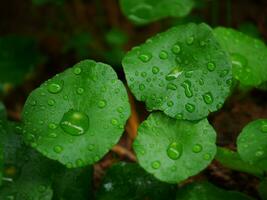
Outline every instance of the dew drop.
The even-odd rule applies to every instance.
[[[84,113],[79,111],[71,110],[70,110],[64,114],[60,123],[61,128],[68,134],[75,136],[78,136],[83,134],[88,130],[89,126],[89,120],[88,116]]]
[[[213,71],[215,70],[216,66],[213,62],[209,62],[207,65],[207,69],[212,72]]]
[[[183,114],[181,113],[177,113],[179,114],[176,114],[175,118],[179,120],[182,119],[183,119]]]
[[[89,146],[88,144],[88,150],[90,151],[94,150],[95,146],[94,144],[90,144]]]
[[[165,51],[161,51],[159,55],[159,58],[163,60],[167,59],[168,57],[168,53]]]
[[[184,89],[185,95],[189,98],[193,96],[193,93],[191,89],[191,82],[188,80],[184,81],[181,85]]]
[[[84,93],[84,89],[82,88],[78,88],[77,90],[77,94],[81,95],[82,94]]]
[[[212,104],[213,102],[213,97],[211,93],[209,92],[205,94],[204,93],[203,98],[205,103],[208,104]]]
[[[263,124],[261,127],[261,131],[265,133],[267,133],[267,124]]]
[[[152,57],[152,55],[150,54],[141,54],[140,56],[139,54],[139,59],[143,62],[145,62],[143,63],[149,62]]]
[[[182,67],[176,66],[178,67],[175,67],[172,69],[171,70],[166,76],[165,79],[169,81],[176,79],[180,76],[183,72],[181,68]]]
[[[203,155],[204,160],[210,160],[211,158],[211,154],[209,153],[207,153]]]
[[[159,169],[161,165],[160,161],[155,161],[151,163],[151,167],[154,169]]]
[[[192,149],[193,152],[196,153],[200,153],[201,152],[203,148],[202,145],[198,144],[195,144]]]
[[[81,72],[82,71],[80,67],[76,67],[73,69],[73,73],[76,75],[79,75]]]
[[[98,107],[100,108],[104,108],[107,104],[106,100],[100,100],[98,103]]]
[[[188,103],[185,105],[185,109],[189,112],[191,113],[195,111],[195,105]]]
[[[181,48],[178,44],[174,44],[176,45],[173,45],[172,49],[171,49],[174,54],[179,54],[181,50]]]
[[[30,104],[33,106],[34,106],[38,103],[37,102],[36,100],[32,100],[31,102],[30,100]]]
[[[58,126],[54,123],[49,123],[48,126],[50,129],[56,129],[57,127]]]
[[[191,36],[186,39],[186,43],[189,45],[193,44],[194,40],[194,38],[195,37]]]
[[[170,143],[170,144],[167,149],[167,154],[170,159],[175,160],[179,159],[181,157],[183,150],[182,144],[181,144],[177,142],[174,142]]]
[[[168,107],[172,107],[174,105],[173,101],[168,101],[167,104]]]
[[[54,106],[55,104],[55,100],[51,99],[49,99],[48,102],[47,102],[49,106]]]
[[[55,151],[53,152],[60,153],[64,150],[63,149],[61,146],[57,145],[58,146],[55,146],[53,150]]]
[[[59,84],[55,83],[50,83],[48,86],[48,90],[49,92],[54,94],[59,93],[62,89],[62,88]]]
[[[152,73],[154,74],[158,74],[160,70],[157,66],[153,66],[152,69]]]
[[[167,89],[172,90],[176,90],[177,88],[177,86],[173,83],[168,83],[167,85]]]
[[[139,86],[139,90],[142,91],[145,89],[145,85],[144,84],[140,84]]]
[[[57,134],[52,132],[53,133],[49,133],[48,136],[48,137],[52,138],[56,138],[57,136]]]
[[[114,119],[112,119],[111,122],[111,124],[115,126],[118,125],[118,120]]]
[[[245,71],[248,62],[247,59],[243,56],[239,54],[235,53],[233,54],[231,54],[232,64],[233,76],[234,74],[235,78],[239,80],[240,77],[246,77],[247,75],[246,69]]]
[[[262,157],[264,155],[264,151],[260,150],[256,152],[255,155],[257,157]]]

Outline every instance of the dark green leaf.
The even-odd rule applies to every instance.
[[[215,35],[218,40],[223,47],[228,51],[231,56],[233,68],[233,74],[234,78],[240,81],[241,85],[250,86],[257,86],[266,81],[267,81],[267,49],[265,44],[260,40],[253,38],[238,31],[228,28],[219,27],[214,30]]]
[[[201,182],[199,183],[194,183],[186,186],[177,191],[177,200],[227,200],[251,200],[253,199],[239,192],[233,191],[227,191],[219,188],[207,182]]]
[[[261,168],[262,169],[267,170],[267,120],[265,119],[260,119],[251,122],[245,126],[239,136],[238,135],[237,144],[238,152],[243,160],[247,162],[255,165]]]
[[[157,178],[163,181],[169,182],[171,183],[180,182],[191,176],[195,175],[208,166],[216,154],[216,147],[215,143],[216,137],[216,133],[206,119],[196,122],[177,120],[168,117],[162,113],[158,112],[159,113],[152,113],[145,122],[144,121],[138,129],[138,135],[134,143],[134,148],[141,166],[147,171],[152,174]]]
[[[254,165],[252,165],[247,162],[243,161],[238,153],[225,148],[219,147],[217,149],[216,160],[217,160],[223,165],[231,169],[248,173],[252,174],[256,176],[262,177],[264,175],[264,171],[256,166]]]
[[[120,47],[125,44],[128,40],[128,37],[126,33],[119,29],[115,28],[111,29],[111,30],[107,32],[106,36],[106,40],[109,45],[114,46]]]
[[[131,90],[137,99],[145,102],[149,110],[162,110],[166,114],[177,119],[181,119],[197,120],[205,117],[211,112],[218,110],[223,104],[230,91],[230,87],[232,83],[231,68],[230,61],[226,53],[222,50],[212,34],[212,30],[205,24],[195,25],[197,24],[189,24],[175,27],[150,39],[143,45],[133,48],[124,58],[122,62],[128,83]]]
[[[267,200],[267,179],[266,178],[262,181],[261,182],[258,188],[258,191],[262,200]]]
[[[128,17],[129,20],[138,25],[143,25],[164,18],[171,16],[172,17],[181,17],[185,16],[190,13],[190,12],[194,5],[194,1],[192,0],[163,0],[165,1],[159,0],[120,0],[120,6],[124,15]]]
[[[97,195],[97,200],[142,200],[147,199],[160,200],[164,199],[165,200],[171,200],[175,198],[175,193],[176,189],[175,185],[172,185],[161,182],[156,179],[151,175],[147,173],[140,167],[136,164],[124,163],[119,163],[112,166],[108,171],[102,183],[100,190]]]
[[[70,68],[47,81],[38,88],[32,92],[28,98],[23,111],[24,133],[25,141],[30,142],[33,147],[49,158],[57,160],[65,165],[69,168],[80,167],[96,162],[104,156],[118,141],[123,132],[125,123],[129,116],[130,112],[129,104],[126,91],[122,82],[118,80],[117,76],[112,68],[108,65],[90,60],[86,60],[77,64],[72,68]]]

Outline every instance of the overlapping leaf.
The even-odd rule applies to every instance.
[[[146,43],[132,49],[124,58],[122,62],[126,76],[127,81],[131,90],[137,99],[145,102],[149,110],[161,110],[169,116],[181,119],[197,120],[205,117],[211,112],[218,110],[222,105],[229,94],[232,81],[230,60],[228,56],[222,49],[213,35],[211,30],[206,24],[188,24],[174,27],[147,40]]]
[[[38,88],[32,92],[28,98],[23,111],[24,135],[25,140],[33,147],[46,156],[59,161],[70,168],[84,166],[96,162],[104,156],[113,145],[117,143],[124,129],[124,125],[130,114],[130,110],[126,91],[121,81],[117,80],[117,76],[111,67],[102,63],[97,63],[91,60],[85,60],[57,75],[43,84]]]

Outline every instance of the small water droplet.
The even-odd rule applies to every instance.
[[[166,51],[162,50],[159,55],[159,58],[163,60],[167,59],[168,57],[168,53]]]
[[[186,43],[189,45],[193,44],[194,40],[194,38],[195,37],[191,36],[186,39]]]
[[[145,89],[145,85],[144,84],[140,84],[139,86],[139,90],[142,91]]]
[[[213,71],[215,70],[216,66],[213,62],[209,62],[207,65],[207,69],[212,72]]]
[[[170,72],[166,75],[165,79],[169,81],[176,79],[180,76],[183,72],[181,68],[182,67],[176,66],[178,67],[174,67],[172,70],[171,68]]]
[[[256,152],[255,155],[257,157],[262,157],[264,155],[264,151],[260,150]]]
[[[147,75],[147,73],[146,72],[142,72],[141,75],[144,79]]]
[[[210,153],[207,153],[203,155],[204,160],[210,160],[212,158]]]
[[[100,108],[104,108],[107,104],[106,100],[100,100],[98,103],[98,107]]]
[[[202,145],[198,144],[195,144],[192,149],[193,152],[196,153],[200,153],[201,152],[203,148]]]
[[[35,100],[31,100],[30,103],[33,107],[34,106],[37,104],[37,101]]]
[[[62,119],[60,123],[61,128],[67,133],[74,136],[78,136],[83,134],[88,130],[89,126],[89,120],[88,116],[84,113],[79,111],[70,110],[64,114]]]
[[[183,114],[181,113],[177,113],[179,114],[176,114],[175,118],[179,120],[182,119],[183,119]]]
[[[152,55],[150,54],[141,54],[140,56],[139,54],[139,59],[143,62],[145,62],[143,63],[149,62],[152,57]]]
[[[167,149],[167,154],[170,159],[175,160],[179,159],[181,157],[183,150],[182,144],[177,142],[174,142],[170,143],[170,144]]]
[[[94,150],[95,146],[94,144],[89,144],[88,147],[89,152],[90,151]]]
[[[79,75],[81,72],[82,71],[80,67],[76,67],[73,69],[73,73],[76,75]]]
[[[62,88],[59,84],[55,83],[50,83],[48,86],[48,90],[49,92],[54,94],[59,93],[62,89]]]
[[[63,149],[61,146],[57,145],[58,146],[55,146],[53,150],[55,151],[53,152],[60,153],[64,150]]]
[[[54,106],[55,104],[55,100],[51,99],[49,99],[48,102],[47,102],[49,106]]]
[[[195,111],[195,105],[188,103],[185,105],[185,109],[189,112],[191,113]]]
[[[235,78],[239,80],[240,77],[246,77],[247,75],[246,69],[248,61],[247,60],[244,56],[240,55],[241,54],[233,53],[235,54],[231,54],[232,66],[233,74],[235,77]]]
[[[160,70],[157,66],[153,66],[152,69],[152,73],[154,74],[158,74]]]
[[[115,126],[118,125],[118,120],[114,119],[112,119],[111,122],[111,124]]]
[[[184,81],[181,85],[184,89],[185,95],[189,98],[193,96],[193,93],[191,89],[191,82],[188,80]]]
[[[261,127],[261,131],[265,133],[267,133],[267,124],[263,124]]]
[[[154,169],[159,169],[161,165],[160,161],[154,161],[153,163],[152,161],[151,167]]]
[[[168,101],[167,104],[168,107],[172,107],[174,105],[173,101]]]
[[[167,89],[172,90],[176,90],[177,88],[177,86],[173,83],[168,83],[167,85]]]
[[[48,126],[50,129],[56,129],[57,127],[58,126],[54,123],[49,123]]]
[[[48,137],[52,138],[56,138],[57,136],[57,134],[53,132],[51,133],[49,133]]]
[[[84,89],[80,87],[80,88],[77,89],[77,94],[81,95],[82,94],[84,93]]]
[[[172,49],[171,49],[174,54],[179,54],[181,50],[181,48],[178,44],[174,44],[176,45],[173,45]]]
[[[213,102],[213,97],[211,93],[209,91],[207,94],[206,92],[203,96],[204,102],[207,104],[212,104]]]

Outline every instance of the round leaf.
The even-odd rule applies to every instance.
[[[237,144],[238,152],[243,160],[250,163],[260,167],[261,168],[265,170],[267,170],[267,120],[265,119],[258,119],[260,120],[253,121],[246,125],[238,137]]]
[[[197,120],[206,117],[209,113],[217,110],[221,107],[229,93],[232,82],[231,75],[231,65],[227,55],[221,48],[215,39],[210,28],[204,24],[197,25],[195,24],[183,25],[172,28],[150,39],[144,44],[138,47],[133,48],[124,58],[122,62],[128,83],[131,90],[137,99],[145,102],[149,110],[161,110],[169,116],[181,119]]]
[[[147,171],[162,181],[174,183],[183,181],[189,177],[195,175],[208,166],[216,154],[216,147],[215,143],[216,139],[216,133],[206,119],[196,122],[177,120],[168,117],[162,113],[152,113],[145,122],[142,123],[138,130],[138,135],[134,143],[134,148],[141,166]]]
[[[139,200],[144,199],[163,200],[161,199],[171,200],[175,198],[176,189],[175,185],[171,185],[166,183],[161,182],[156,179],[151,175],[145,172],[140,166],[136,164],[124,163],[119,163],[112,166],[107,172],[106,176],[105,176],[100,189],[97,195],[97,200]]]
[[[177,192],[176,200],[226,200],[224,199],[231,200],[252,200],[252,198],[251,198],[246,195],[239,192],[233,191],[227,191],[217,187],[207,182],[202,182],[198,183],[194,183],[186,186],[181,189]]]
[[[90,60],[85,60],[57,75],[43,84],[31,93],[27,100],[23,111],[24,133],[25,141],[30,142],[33,147],[49,158],[57,160],[70,168],[83,166],[94,163],[104,156],[113,145],[117,143],[124,130],[124,125],[130,113],[129,103],[126,91],[122,82],[118,80],[114,70],[108,65]]]
[[[176,17],[181,17],[185,16],[190,13],[190,12],[194,5],[194,1],[192,0],[169,0],[165,1],[159,0],[120,0],[120,6],[124,15],[128,17],[129,20],[138,25],[143,25],[169,16]]]
[[[233,70],[233,77],[238,80],[239,80],[242,85],[249,86],[257,86],[266,81],[267,81],[267,49],[265,44],[261,40],[253,38],[245,34],[229,28],[218,27],[214,31],[215,36],[219,41],[222,46],[230,53],[232,62]]]

